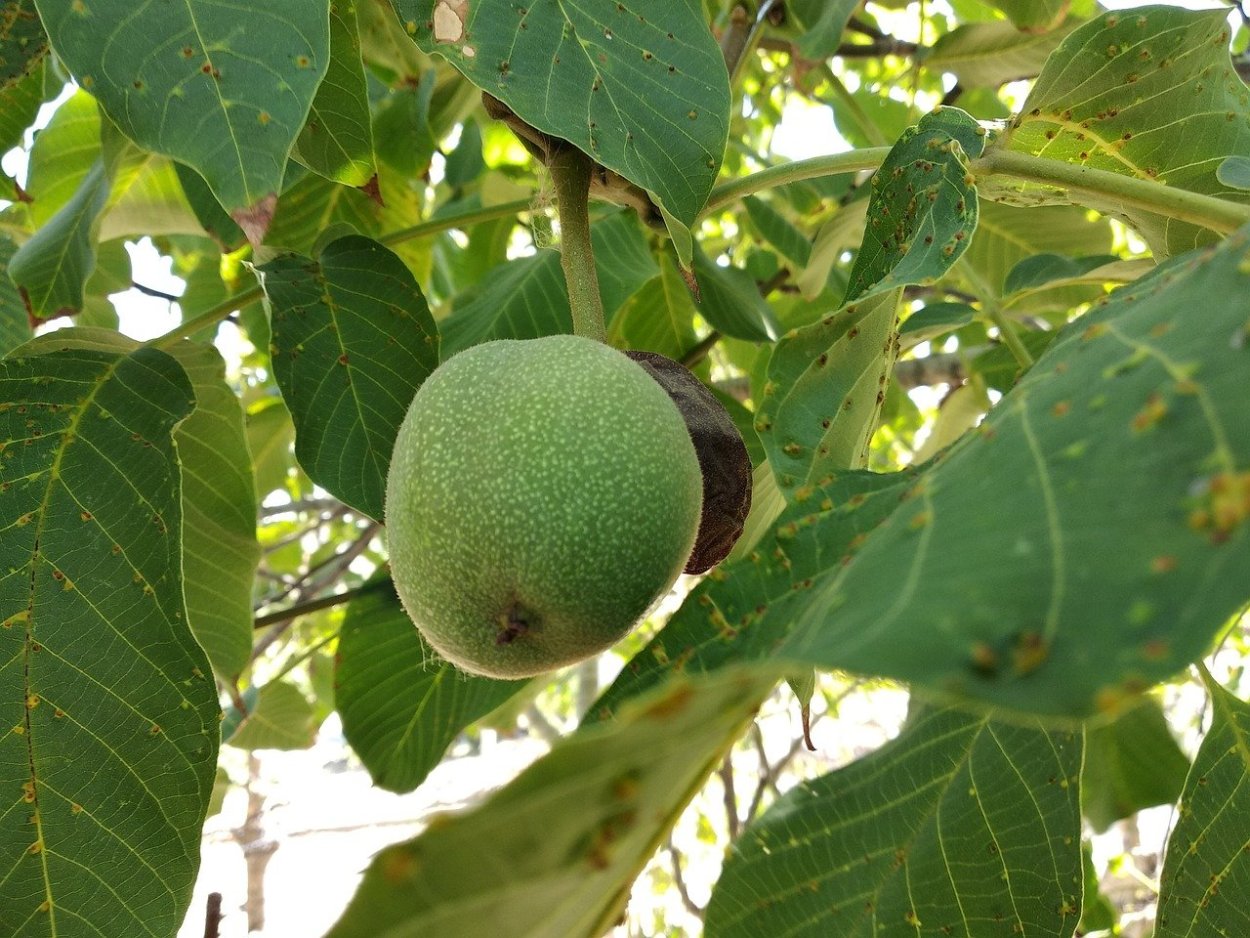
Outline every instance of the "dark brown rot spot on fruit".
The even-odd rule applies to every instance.
[[[643,367],[675,403],[685,422],[696,452],[703,481],[702,512],[694,547],[685,567],[685,573],[705,573],[726,557],[740,535],[751,504],[752,474],[750,458],[742,438],[725,409],[700,380],[682,365],[662,355],[643,351],[628,351],[627,355]],[[772,424],[762,414],[756,421],[756,428],[764,433]]]

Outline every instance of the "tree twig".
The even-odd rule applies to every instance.
[[[348,590],[298,603],[283,609],[254,618],[254,630],[288,622],[308,613],[340,605],[360,596],[390,584],[389,579],[378,579]]]
[[[683,905],[689,913],[701,919],[705,911],[692,900],[685,882],[681,867],[681,853],[676,849],[670,833],[665,846],[669,855],[672,874],[674,882]]]
[[[721,779],[723,791],[723,800],[730,841],[737,839],[740,829],[741,823],[738,813],[734,773],[732,762],[732,747],[725,754],[718,771],[718,775]]]
[[[147,286],[138,282],[132,281],[131,288],[143,294],[164,300],[171,303],[179,302],[181,298],[179,296]]]
[[[223,916],[221,911],[222,899],[222,894],[218,892],[212,892],[207,896],[204,933],[204,938],[220,938],[220,926]]]

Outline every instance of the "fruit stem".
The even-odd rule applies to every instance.
[[[564,144],[552,155],[549,167],[556,192],[558,216],[561,231],[560,254],[570,301],[574,334],[603,342],[607,339],[604,311],[600,295],[589,222],[589,191],[594,165],[588,156],[571,144]]]

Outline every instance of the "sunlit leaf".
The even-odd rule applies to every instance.
[[[621,912],[634,878],[720,755],[740,733],[776,679],[730,671],[711,680],[676,680],[622,713],[614,723],[581,729],[473,812],[439,820],[417,839],[385,848],[372,862],[354,899],[328,938],[397,938],[404,935],[429,934],[569,938],[603,935]]]
[[[923,61],[925,66],[936,71],[953,73],[962,86],[998,88],[1003,83],[1036,76],[1041,70],[1051,52],[1059,45],[1068,30],[1056,30],[1048,32],[1028,32],[1017,29],[1012,23],[1000,22],[966,23],[940,37]]]
[[[363,186],[375,175],[372,131],[368,95],[357,30],[356,4],[353,0],[330,3],[329,66],[312,102],[307,120],[295,143],[293,154],[315,172],[344,185]]]
[[[301,690],[285,680],[265,683],[250,703],[250,709],[225,741],[230,746],[246,750],[267,749],[290,750],[306,749],[313,744],[316,732],[316,724],[313,706]]]
[[[1219,182],[1216,171],[1226,157],[1250,152],[1250,95],[1228,59],[1228,25],[1223,10],[1192,11],[1167,4],[1102,14],[1070,34],[1051,57],[1007,134],[994,145],[1079,165],[1157,181],[1176,188],[1250,203],[1250,195]],[[1146,237],[1157,254],[1179,253],[1213,237],[1203,229],[1093,194],[1082,199],[1093,207],[1125,217]],[[1031,198],[1056,195],[1036,186],[1008,184],[1005,189]]]

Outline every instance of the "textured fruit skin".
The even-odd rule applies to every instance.
[[[700,518],[702,482],[697,458],[683,419],[666,393],[640,366],[609,346],[572,335],[528,340],[500,340],[472,347],[442,364],[419,389],[399,432],[388,478],[386,514],[391,570],[400,598],[429,645],[465,671],[501,678],[527,677],[579,661],[604,650],[626,634],[675,581],[691,551]]]

